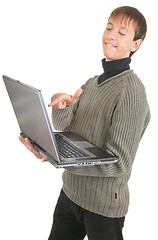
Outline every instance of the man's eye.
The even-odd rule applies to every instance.
[[[107,30],[111,30],[111,28],[107,27]]]
[[[120,32],[118,33],[123,36],[127,34]]]

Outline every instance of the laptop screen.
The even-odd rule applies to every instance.
[[[43,99],[41,91],[32,87],[10,78],[6,76],[3,76],[4,81],[17,119],[20,128],[22,132],[28,136],[33,141],[55,158],[58,162],[59,160],[59,154],[57,149],[56,148],[56,143],[53,132],[51,124],[49,120],[48,116]]]

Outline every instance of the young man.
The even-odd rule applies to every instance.
[[[104,56],[107,58],[102,60],[104,71],[102,75],[93,77],[87,81],[81,89],[78,89],[74,96],[68,94],[62,93],[55,94],[51,99],[52,115],[53,124],[56,129],[66,131],[72,131],[82,136],[94,144],[104,149],[107,149],[118,157],[119,161],[115,164],[107,165],[83,167],[70,167],[65,170],[63,174],[63,187],[54,214],[54,220],[49,240],[81,240],[87,235],[89,240],[119,240],[123,239],[122,233],[122,229],[124,225],[125,216],[128,210],[129,200],[128,181],[130,177],[133,163],[138,146],[144,132],[150,120],[150,112],[144,87],[141,81],[135,73],[130,69],[129,65],[131,60],[130,57],[140,46],[145,37],[147,28],[145,19],[141,13],[136,9],[131,7],[121,7],[114,10],[110,16],[102,40]],[[33,148],[27,139],[19,138],[38,158],[42,158]]]

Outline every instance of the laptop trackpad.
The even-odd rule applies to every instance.
[[[74,141],[73,143],[80,147],[81,148],[91,148],[96,147],[94,145],[86,141]]]

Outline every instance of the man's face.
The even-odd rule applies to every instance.
[[[131,19],[130,23],[127,18],[126,22],[121,16],[117,18],[115,18],[111,17],[108,22],[102,38],[103,50],[104,56],[106,57],[106,61],[110,61],[129,57],[131,51],[135,51],[139,47],[141,43],[140,43],[138,47],[138,42],[133,40],[135,35],[134,23]]]

